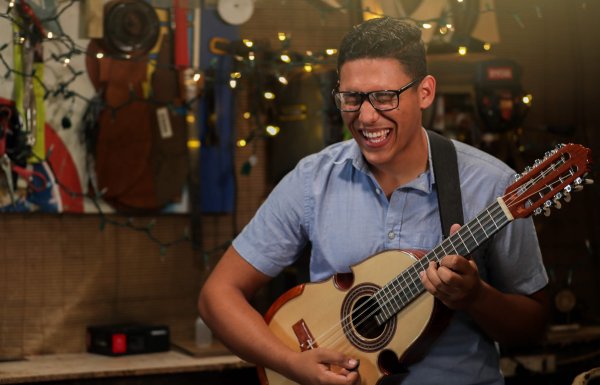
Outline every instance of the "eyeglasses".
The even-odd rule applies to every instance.
[[[416,78],[409,83],[397,90],[380,90],[368,92],[340,92],[335,89],[331,92],[334,97],[337,108],[343,112],[354,112],[359,111],[365,99],[368,98],[369,101],[373,108],[379,111],[387,111],[398,108],[399,102],[399,95],[421,81],[421,78]]]

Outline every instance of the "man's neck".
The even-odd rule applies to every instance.
[[[398,159],[387,167],[371,167],[372,172],[387,196],[389,198],[395,189],[415,179],[428,169],[428,145],[427,136],[424,130],[420,130],[415,136],[414,142],[408,146]]]

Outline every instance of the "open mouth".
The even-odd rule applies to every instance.
[[[388,136],[391,131],[390,129],[381,129],[379,130],[362,130],[361,133],[364,138],[369,142],[373,144],[375,144],[383,142]]]

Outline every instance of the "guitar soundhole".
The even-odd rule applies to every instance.
[[[380,312],[380,308],[371,296],[380,288],[373,284],[364,284],[354,287],[346,296],[342,305],[341,316],[343,331],[350,342],[359,349],[368,352],[379,351],[387,345],[393,336],[396,329],[396,317],[392,317],[384,324],[378,326],[375,316]]]
[[[379,326],[373,316],[379,312],[379,308],[371,296],[359,298],[355,303],[351,318],[352,320],[352,325],[361,336],[368,339],[374,339],[383,333],[384,325]]]

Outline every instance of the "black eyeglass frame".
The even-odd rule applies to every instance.
[[[389,111],[395,109],[399,106],[399,96],[404,92],[422,81],[423,77],[418,77],[399,89],[395,90],[378,90],[367,92],[345,91],[340,92],[337,87],[332,90],[332,95],[335,102],[336,108],[342,112],[358,112],[361,108],[366,98],[374,109],[378,111]],[[379,108],[374,105],[370,95],[379,92],[394,92],[396,95],[396,105],[393,107],[383,109]],[[349,110],[340,108],[341,103],[337,96],[341,94],[349,94],[360,95],[360,103],[358,104],[356,109]]]

